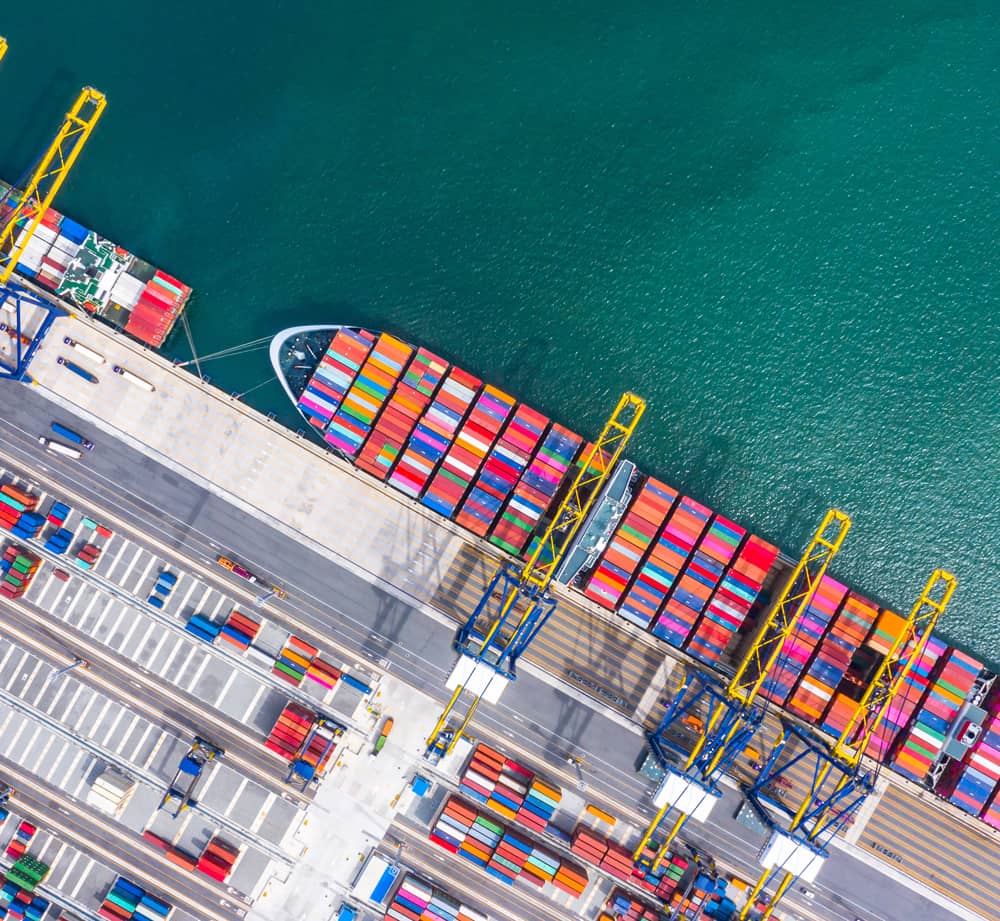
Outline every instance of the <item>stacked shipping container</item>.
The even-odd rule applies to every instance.
[[[750,535],[724,574],[709,602],[704,615],[687,642],[687,649],[693,655],[711,665],[716,665],[733,637],[742,626],[758,596],[764,580],[777,558],[778,549],[755,535]],[[739,529],[726,523],[734,532]]]
[[[514,405],[513,398],[488,384],[479,394],[467,417],[458,430],[434,477],[430,482],[422,499],[423,504],[450,518],[458,507],[496,440]]]
[[[691,592],[691,579],[680,594],[676,593],[682,572],[693,550],[705,531],[712,512],[704,506],[684,496],[675,507],[658,540],[659,548],[651,555],[661,561],[663,595],[667,603],[661,606],[652,630],[655,635],[678,647],[682,646],[690,633],[707,597],[702,588]]]
[[[481,537],[485,537],[535,451],[548,425],[547,418],[522,404],[516,410],[503,430],[499,439],[489,453],[478,475],[472,482],[472,487],[456,518],[457,522]]]
[[[922,781],[940,754],[947,734],[982,667],[980,662],[957,650],[951,649],[939,659],[934,679],[908,730],[901,734],[893,764],[897,771],[917,781]]]
[[[220,882],[224,882],[230,874],[240,854],[240,848],[227,842],[219,837],[212,837],[199,859],[195,868],[200,872]]]
[[[642,486],[623,520],[615,532],[583,592],[594,601],[611,610],[617,608],[636,571],[646,556],[648,549],[676,499],[677,493],[651,477]],[[641,613],[633,613],[632,606],[624,605],[620,612],[624,618],[645,628],[649,621],[643,621]]]
[[[41,287],[57,293],[61,298],[98,315],[148,345],[160,346],[189,300],[192,289],[50,207],[45,212],[40,223],[21,254],[16,269],[19,274],[32,280]],[[4,225],[18,199],[16,191],[11,197],[4,197],[10,187],[0,181],[0,226]],[[22,226],[16,239],[16,246],[22,242],[26,229]]]
[[[767,699],[779,704],[784,703],[810,660],[827,627],[843,600],[847,590],[845,586],[824,574],[806,608],[801,614],[793,632],[783,643],[777,661],[762,685],[761,692]]]
[[[893,747],[900,732],[909,725],[912,716],[921,704],[930,684],[930,677],[941,655],[945,653],[947,645],[931,635],[925,644],[920,656],[911,665],[901,690],[885,713],[880,727],[869,743],[865,754],[879,761],[884,761]],[[833,705],[826,721],[831,719],[834,709]],[[912,652],[904,651],[904,656],[910,657]]]
[[[460,790],[471,798],[487,806],[507,818],[538,832],[544,832],[562,797],[561,790],[540,780],[529,769],[480,742],[474,751],[460,783]]]
[[[974,748],[970,764],[999,781],[997,774],[1000,765],[1000,708],[1000,700],[993,700],[993,711],[983,723],[981,737]],[[992,827],[1000,830],[1000,785],[996,785],[988,803],[981,813],[983,820]]]
[[[431,477],[452,441],[456,432],[481,385],[481,380],[453,366],[442,382],[433,401],[415,427],[407,442],[406,448],[390,475],[389,484],[415,499],[422,495]]]
[[[660,921],[660,915],[659,911],[643,903],[622,889],[614,889],[605,904],[603,917],[613,921]]]
[[[148,892],[124,877],[118,877],[112,886],[98,911],[101,917],[114,921],[126,921],[136,916],[143,917],[167,918],[173,909],[172,905]]]
[[[457,797],[452,796],[446,803],[429,836],[430,840],[449,851],[468,860],[501,881],[511,885],[518,877],[540,887],[550,882],[554,887],[578,897],[586,887],[589,878],[584,870],[560,859],[558,855],[541,846],[522,832],[512,830],[475,809]]]
[[[320,361],[305,389],[297,402],[298,407],[315,427],[325,429],[332,419],[356,377],[374,342],[374,337],[366,331],[341,328],[337,332]]]
[[[28,854],[18,859],[7,872],[0,891],[0,917],[41,921],[50,904],[47,900],[35,893],[36,887],[42,883],[48,874],[50,866]]]
[[[403,447],[433,396],[448,364],[425,349],[419,349],[397,386],[358,458],[357,465],[382,481],[387,478]]]
[[[0,594],[7,598],[13,599],[23,595],[30,585],[41,564],[40,559],[15,543],[6,548],[0,561],[0,576],[2,580],[0,584]]]
[[[369,435],[379,414],[401,375],[412,354],[411,348],[396,338],[383,333],[372,348],[328,424],[324,436],[327,442],[347,457],[353,458],[358,454]]]
[[[494,525],[490,538],[493,543],[515,555],[522,553],[544,513],[550,505],[582,443],[581,438],[559,425],[552,425],[536,454],[522,474],[498,521]]]
[[[786,704],[789,710],[813,723],[818,723],[829,707],[833,696],[845,675],[855,653],[868,635],[878,613],[877,606],[851,591],[834,618],[828,631],[817,647],[815,655]]]
[[[398,887],[391,903],[384,916],[385,921],[490,921],[486,915],[462,903],[453,896],[428,882],[410,874],[405,876]]]

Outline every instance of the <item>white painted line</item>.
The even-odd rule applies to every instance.
[[[241,719],[242,722],[247,722],[251,714],[255,712],[262,698],[268,689],[265,685],[258,685],[256,693],[250,702]]]
[[[160,639],[152,653],[145,664],[139,663],[141,665],[148,666],[151,671],[152,664],[158,656],[162,648],[168,639],[175,639],[174,635],[163,629],[163,626],[153,621],[152,624],[153,629],[159,629],[161,633]]]
[[[134,618],[130,626],[125,633],[121,643],[121,648],[127,647],[130,639],[142,622],[139,618]]]
[[[27,721],[22,714],[17,713],[15,726],[16,730],[12,737],[5,737],[4,742],[5,752],[9,754],[18,749],[18,744],[20,737],[24,732],[27,727]],[[11,716],[15,715],[12,711]]]
[[[130,546],[129,542],[123,538],[120,538],[120,545],[111,560],[110,565],[105,573],[103,574],[106,579],[113,581],[117,584],[117,580],[113,576],[113,571],[124,558],[126,552]],[[106,558],[109,551],[107,550],[102,554],[100,562],[103,562]],[[112,542],[120,536],[116,533],[112,538]],[[111,541],[108,546],[110,549]]]
[[[136,560],[141,555],[148,555],[150,559],[136,581],[134,588],[129,591],[136,595],[140,595],[139,586],[143,585],[150,577],[150,574],[153,569],[157,569],[161,571],[166,568],[161,560],[141,548],[140,548],[137,554]],[[125,588],[124,582],[118,584],[121,588]],[[126,573],[125,579],[127,580],[129,573]]]
[[[75,746],[67,746],[73,754],[73,758],[68,765],[63,777],[64,781],[75,773],[81,762],[92,758],[91,754],[80,747]],[[89,786],[87,778],[87,772],[83,771],[75,789],[65,791],[79,799],[84,799],[86,790]]]
[[[260,811],[252,823],[248,826],[252,833],[256,834],[259,828],[268,816],[271,808],[277,798],[275,794],[268,792],[265,800],[261,807]]]
[[[226,695],[240,673],[236,669],[231,669],[228,678],[215,698],[215,706],[225,699]]]
[[[117,714],[102,739],[95,734],[89,738],[103,748],[109,748],[113,751],[115,750],[111,744],[111,740],[116,738],[116,734],[119,726],[126,716],[130,716],[135,719],[134,715],[130,714],[116,701],[107,698],[106,712],[111,707],[113,715],[117,710]],[[121,737],[118,736],[119,742]]]
[[[105,608],[100,616],[88,632],[88,635],[96,639],[102,639],[107,645],[111,645],[109,638],[113,636],[123,618],[129,613],[127,609],[122,606],[112,604]],[[109,626],[105,627],[105,620],[114,614],[118,614]]]
[[[48,766],[50,771],[55,759],[49,760],[46,756],[53,745],[58,744],[56,737],[51,734],[40,752],[33,758],[34,764],[44,766]]]
[[[219,619],[220,621],[219,615],[221,611],[226,610],[228,616],[229,611],[226,609],[232,607],[232,602],[224,595],[220,595],[219,601],[212,610],[211,617],[214,620]]]
[[[80,877],[73,889],[68,891],[70,897],[76,899],[83,886],[88,883],[94,868],[95,863],[89,856],[85,855],[80,851],[76,851],[75,858],[70,867],[75,868],[76,863],[81,860],[86,861],[89,865],[85,871],[81,873]],[[69,876],[68,870],[65,877]]]
[[[141,557],[146,553],[141,547],[136,547],[136,552],[132,557],[125,570],[120,576],[113,581],[120,586],[124,587],[125,582]]]
[[[95,693],[94,698],[96,702],[104,704],[94,721],[94,730],[86,734],[92,739],[97,739],[97,729],[104,721],[104,716],[111,707],[111,700],[106,697],[98,697]]]
[[[202,653],[201,662],[199,666],[195,671],[191,678],[181,686],[186,691],[191,692],[193,688],[197,683],[208,666],[213,660],[210,655]]]
[[[15,650],[19,648],[10,643],[2,659],[0,659],[0,674],[2,674],[8,660],[13,654]],[[16,677],[17,670],[13,669],[10,680],[13,681]]]
[[[174,636],[177,641],[177,645],[172,655],[169,657],[162,670],[157,672],[160,676],[167,680],[172,684],[175,684],[173,676],[175,674],[174,661],[180,657],[186,659],[190,652],[189,645],[178,637]]]
[[[185,594],[179,601],[176,606],[178,613],[185,608],[196,589],[200,587],[200,582],[194,581],[189,586]],[[180,598],[176,586],[171,594],[170,598]],[[199,610],[197,605],[193,605],[195,611]]]
[[[147,721],[146,729],[133,748],[136,753],[142,750],[151,732],[152,732],[158,728],[151,722]],[[149,765],[149,759],[141,763],[141,766],[148,769]]]

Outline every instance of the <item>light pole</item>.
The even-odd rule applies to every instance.
[[[583,792],[587,790],[587,785],[583,778],[582,767],[582,760],[581,758],[571,755],[567,757],[567,764],[571,765],[575,770],[577,778],[577,787],[578,791]]]
[[[276,596],[276,591],[272,588],[265,594],[259,595],[255,598],[253,603],[255,607],[260,608],[270,599]]]
[[[84,659],[77,657],[74,662],[52,673],[49,677],[46,683],[53,681],[78,668],[86,668],[88,664]]]

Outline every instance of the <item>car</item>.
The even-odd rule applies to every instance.
[[[799,887],[799,892],[807,899],[811,901],[815,899],[815,892],[811,890],[806,887]]]

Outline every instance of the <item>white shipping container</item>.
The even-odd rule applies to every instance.
[[[111,300],[125,308],[131,309],[137,304],[141,297],[144,287],[143,282],[125,272],[117,278],[111,288],[110,294]]]

